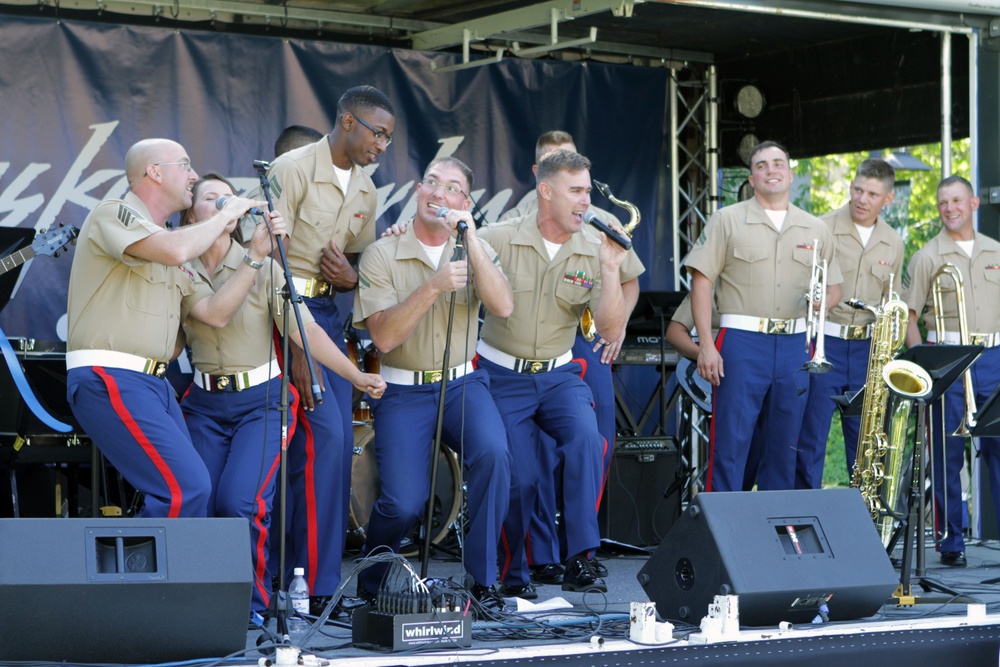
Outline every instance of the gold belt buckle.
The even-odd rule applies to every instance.
[[[988,334],[970,334],[970,345],[979,345],[986,346],[990,337]]]
[[[865,337],[867,327],[862,326],[858,325],[847,325],[847,340],[857,340],[861,339]]]
[[[307,280],[303,296],[309,298],[323,296],[330,292],[330,284],[318,278],[311,278]]]
[[[215,381],[215,386],[217,390],[222,391],[226,390],[230,384],[230,379],[228,375],[223,375],[217,377]]]
[[[522,362],[521,370],[520,372],[528,374],[534,374],[548,370],[550,360],[542,360],[524,359]]]
[[[169,362],[151,359],[147,359],[144,366],[143,372],[158,378],[163,378],[167,370],[168,364]]]
[[[772,334],[781,334],[788,333],[787,330],[789,322],[788,320],[780,320],[768,319],[768,329],[767,333]]]
[[[425,371],[419,372],[421,376],[422,384],[436,383],[442,381],[442,374],[440,370],[435,370],[433,371]]]

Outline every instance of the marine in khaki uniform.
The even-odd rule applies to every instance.
[[[472,362],[476,349],[480,301],[490,314],[503,318],[512,311],[512,292],[492,248],[479,238],[468,210],[473,182],[472,170],[458,159],[447,157],[432,160],[416,190],[417,213],[413,223],[403,235],[381,239],[364,251],[359,268],[360,280],[354,307],[355,325],[368,329],[380,355],[380,368],[389,384],[384,399],[373,407],[375,449],[381,489],[367,528],[362,554],[386,547],[396,551],[416,522],[422,519],[430,490],[429,470],[436,429],[451,302],[455,304],[451,331],[449,365],[442,417],[442,441],[461,457],[468,491],[469,520],[463,546],[470,591],[481,604],[492,607],[503,606],[495,591],[499,535],[510,493],[510,461],[503,423],[490,394],[489,379],[484,370],[473,370]],[[375,596],[387,567],[373,566],[359,575],[359,593],[370,600]],[[456,232],[459,222],[466,226],[463,250],[456,251]],[[436,213],[443,209],[451,211],[440,218]]]
[[[603,580],[595,575],[587,555],[600,544],[596,510],[601,487],[601,461],[606,445],[598,430],[591,391],[580,378],[581,364],[571,358],[580,316],[588,303],[593,311],[598,333],[606,339],[617,339],[625,323],[625,309],[618,275],[626,252],[601,235],[582,229],[582,216],[590,204],[590,161],[577,153],[558,149],[542,157],[536,177],[539,202],[538,214],[491,226],[478,233],[496,250],[514,291],[514,311],[508,318],[486,315],[479,345],[479,366],[489,373],[492,392],[506,426],[512,457],[512,493],[501,546],[501,580],[506,587],[524,587],[530,583],[525,551],[525,537],[541,476],[552,472],[539,469],[539,447],[547,445],[536,436],[539,428],[552,438],[562,469],[563,487],[574,491],[566,495],[564,511],[568,557],[562,585],[564,590],[606,589]],[[614,280],[601,280],[611,274]]]
[[[810,357],[804,336],[807,308],[806,294],[812,273],[813,250],[818,241],[819,258],[828,262],[827,305],[839,302],[841,280],[832,234],[824,223],[789,203],[789,190],[792,178],[786,150],[773,142],[763,142],[752,151],[750,181],[754,188],[754,198],[721,209],[709,219],[703,237],[684,261],[692,279],[692,310],[699,337],[698,372],[714,385],[711,449],[706,489],[712,491],[741,490],[754,427],[760,417],[767,426],[767,444],[758,469],[757,485],[762,491],[794,488],[796,458],[795,449],[808,391],[808,374],[802,367]],[[713,287],[720,318],[720,330],[713,343],[711,321]]]
[[[247,210],[267,203],[234,197],[200,226],[167,231],[167,218],[192,204],[191,186],[198,177],[183,146],[167,139],[147,139],[132,145],[126,156],[126,175],[131,191],[123,199],[102,201],[90,214],[82,227],[71,271],[68,301],[67,398],[74,415],[105,456],[145,500],[141,517],[205,517],[212,485],[207,470],[193,446],[171,386],[162,377],[169,359],[174,356],[183,305],[192,318],[221,328],[238,309],[257,274],[244,263],[217,293],[181,264],[203,253],[221,234],[230,232]],[[248,262],[259,262],[271,250],[267,229],[262,224],[245,256]],[[284,233],[280,218],[273,223],[274,234]]]
[[[890,275],[894,292],[901,291],[904,250],[899,234],[878,215],[894,198],[895,170],[882,159],[869,159],[860,164],[850,185],[850,203],[821,217],[833,233],[843,280],[840,303],[830,305],[823,332],[826,357],[833,367],[828,373],[810,374],[810,391],[799,437],[796,489],[817,489],[822,487],[823,469],[832,413],[836,405],[831,397],[860,391],[866,382],[871,346],[871,327],[875,316],[870,310],[853,308],[846,302],[855,298],[876,308],[890,289]],[[842,416],[841,421],[849,473],[853,469],[859,437],[860,416]]]
[[[589,342],[579,330],[573,346],[573,356],[584,363],[583,378],[593,393],[600,432],[608,444],[603,461],[603,478],[608,476],[617,431],[613,382],[610,364],[618,357],[625,335],[625,329],[614,341],[595,336]],[[529,529],[531,578],[536,583],[548,584],[561,583],[563,570],[556,519],[558,505],[556,489],[545,478],[542,482]],[[637,301],[639,294],[638,278],[645,270],[633,247],[619,269],[627,321]],[[535,156],[532,172],[537,173],[538,163],[545,154],[554,150],[578,151],[572,136],[569,132],[556,130],[543,133],[536,141]],[[538,213],[537,192],[533,190],[517,206],[507,211],[499,218],[499,222]],[[608,211],[592,206],[588,208],[607,224],[619,224],[617,218]],[[592,565],[600,577],[607,574],[606,568],[598,561],[592,559]],[[529,589],[525,591],[506,591],[533,598],[537,593]],[[543,464],[555,470],[557,462],[553,460]],[[554,448],[546,447],[543,452],[554,452]]]
[[[285,311],[278,295],[286,280],[278,263],[266,257],[246,299],[227,326],[218,329],[190,318],[182,307],[182,323],[195,368],[194,383],[180,402],[195,448],[205,462],[213,486],[208,505],[208,516],[247,518],[250,527],[254,576],[251,611],[262,616],[268,608],[272,581],[268,569],[269,529],[281,447],[281,392],[280,363],[274,348],[273,325],[283,330]],[[312,352],[321,363],[347,378],[359,389],[377,398],[385,388],[380,376],[362,374],[315,322],[304,306],[300,311]],[[245,250],[225,233],[202,255],[185,265],[215,291],[233,277],[243,262]],[[210,218],[220,197],[234,197],[234,188],[224,177],[210,172],[192,187],[193,206],[181,215],[184,224],[195,224]],[[292,312],[289,333],[291,340],[302,342]],[[294,433],[294,405],[289,430]]]
[[[975,402],[980,408],[1000,382],[1000,242],[975,231],[974,216],[980,202],[968,180],[958,176],[942,179],[937,189],[937,209],[944,228],[911,258],[906,269],[907,281],[903,296],[910,310],[906,342],[908,346],[922,343],[917,319],[922,316],[927,332],[927,343],[954,344],[960,342],[956,284],[949,276],[941,277],[943,321],[944,332],[936,331],[932,284],[934,276],[944,264],[953,264],[961,273],[969,343],[984,346],[984,351],[970,368]],[[962,499],[961,472],[965,461],[966,437],[950,437],[962,422],[966,408],[963,382],[961,378],[945,392],[943,418],[940,400],[932,406],[932,423],[936,425],[932,434],[932,469],[937,511],[937,545],[943,565],[966,566],[965,546],[962,534],[964,506]],[[987,469],[994,508],[1000,508],[1000,438],[982,436],[978,441],[979,452]],[[943,438],[941,424],[949,437]]]
[[[295,149],[277,158],[268,173],[276,208],[283,213],[289,227],[288,260],[296,288],[315,319],[345,353],[344,320],[334,300],[334,292],[350,292],[357,286],[357,274],[350,261],[375,239],[377,194],[374,184],[362,168],[374,164],[391,143],[395,120],[394,108],[384,94],[370,86],[358,86],[347,90],[338,102],[336,127],[319,142]],[[293,567],[305,567],[315,614],[319,614],[340,583],[342,558],[348,527],[353,439],[351,384],[326,369],[316,368],[326,398],[319,404],[313,402],[310,377],[302,352],[292,345],[292,378],[300,394],[299,428],[288,449],[291,507],[286,557],[286,581],[291,579]]]

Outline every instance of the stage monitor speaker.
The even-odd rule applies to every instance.
[[[658,545],[680,514],[680,501],[683,479],[678,450],[672,437],[637,437],[617,439],[599,515],[602,538],[637,546]]]
[[[899,576],[891,565],[860,492],[854,489],[698,493],[637,577],[661,617],[698,624],[717,595],[739,595],[740,624],[750,626],[775,625],[781,622],[808,623],[824,612],[830,620],[856,619],[874,615],[899,585]]]
[[[0,529],[0,661],[63,661],[77,663],[156,663],[219,657],[245,649],[252,583],[250,540],[247,520],[238,518],[129,520],[52,518],[48,519],[1,519]]]

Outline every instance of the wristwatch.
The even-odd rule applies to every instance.
[[[257,262],[253,261],[251,257],[247,251],[243,257],[243,262],[250,267],[255,270],[259,270],[264,264],[264,260]]]

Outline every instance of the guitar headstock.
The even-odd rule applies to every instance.
[[[74,242],[79,232],[77,228],[71,225],[67,225],[45,231],[38,234],[33,241],[31,247],[35,255],[50,255],[58,257],[61,251],[69,244]]]

